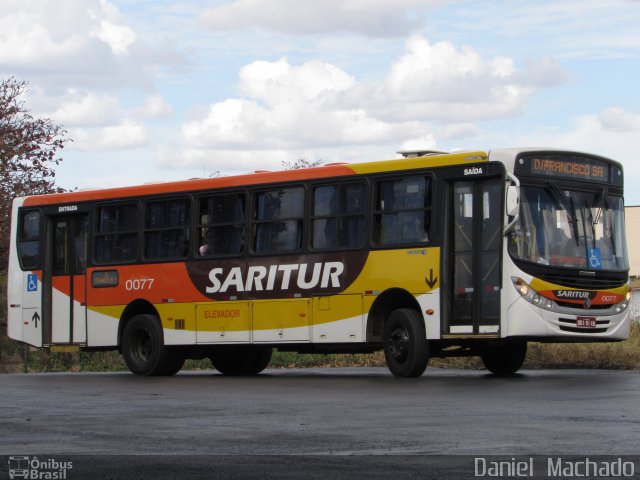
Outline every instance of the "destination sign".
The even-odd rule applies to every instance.
[[[540,154],[521,155],[516,164],[516,173],[524,175],[552,177],[584,181],[590,181],[602,183],[622,184],[622,179],[621,172],[619,172],[609,164],[605,162],[591,157],[572,155]],[[615,178],[610,178],[614,169]]]
[[[568,177],[586,180],[595,180],[604,182],[608,182],[609,178],[609,169],[607,165],[590,159],[580,162],[569,160],[562,160],[539,158],[532,158],[530,161],[530,170],[532,174]]]

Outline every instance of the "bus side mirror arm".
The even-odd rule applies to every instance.
[[[520,209],[519,207],[520,187],[520,183],[517,177],[510,173],[506,173],[508,180],[514,184],[506,186],[506,198],[505,203],[507,217],[513,217],[513,219],[505,226],[503,234],[507,235],[518,221]]]

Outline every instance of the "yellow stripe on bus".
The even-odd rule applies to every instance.
[[[407,170],[430,167],[451,166],[482,162],[488,160],[488,156],[486,152],[480,151],[473,151],[471,152],[466,152],[400,159],[373,162],[349,164],[349,167],[358,174],[367,174],[388,171]]]

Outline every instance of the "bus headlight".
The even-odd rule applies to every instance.
[[[619,313],[625,310],[629,305],[632,295],[630,291],[628,291],[625,297],[625,300],[615,305],[615,309],[616,313]]]
[[[553,301],[542,296],[529,285],[525,281],[518,277],[512,277],[512,281],[515,289],[521,296],[531,304],[551,310],[553,308],[554,302]]]

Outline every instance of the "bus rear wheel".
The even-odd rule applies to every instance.
[[[185,360],[185,353],[180,347],[166,347],[163,342],[163,334],[159,319],[152,315],[136,315],[126,324],[122,338],[122,355],[127,366],[132,373],[144,376],[150,376],[173,375],[181,369]]]
[[[417,311],[409,308],[396,309],[389,315],[384,328],[384,352],[387,365],[392,374],[397,377],[418,377],[422,375],[427,366],[429,358],[429,352],[423,319]]]
[[[247,376],[256,375],[264,370],[268,365],[272,356],[272,348],[267,346],[245,345],[238,345],[234,346],[224,346],[216,348],[210,355],[210,359],[214,368],[223,374],[234,376]]]
[[[507,376],[516,373],[522,366],[526,357],[527,347],[527,342],[523,340],[516,340],[504,344],[492,349],[481,356],[483,362],[486,368],[492,373],[499,376]]]

